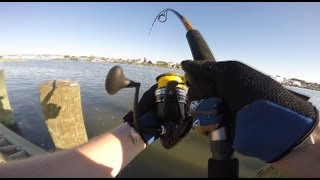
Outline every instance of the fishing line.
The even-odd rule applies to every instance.
[[[156,16],[156,17],[153,22],[149,32],[149,36],[151,33],[152,29],[154,25],[157,20],[161,23],[163,23],[167,21],[167,15],[169,11],[175,14],[180,20],[186,29],[188,31],[193,29],[191,23],[184,17],[179,13],[176,11],[172,9],[168,8],[163,10]],[[161,39],[163,42],[163,26],[161,26]]]
[[[169,11],[174,13],[180,20],[183,24],[187,31],[191,30],[193,29],[191,23],[184,17],[179,13],[176,11],[172,9],[166,8],[168,9],[163,10],[158,14],[154,20],[154,21],[150,29],[149,36],[151,33],[152,29],[154,25],[157,20],[161,23],[163,23],[167,21],[167,14]],[[164,19],[161,19],[162,18]]]

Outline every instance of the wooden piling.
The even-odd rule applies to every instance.
[[[55,80],[53,81],[46,81],[42,83],[38,86],[39,95],[42,109],[45,119],[46,124],[49,132],[55,145],[59,149],[68,149],[79,145],[88,141],[87,135],[83,118],[81,102],[80,90],[80,86],[78,83],[67,80]]]
[[[8,127],[11,126],[15,125],[15,123],[12,111],[9,100],[6,88],[5,78],[4,75],[4,71],[2,70],[0,70],[0,123]]]

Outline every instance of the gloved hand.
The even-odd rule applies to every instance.
[[[179,143],[186,135],[190,131],[191,127],[191,120],[188,116],[182,124],[178,124],[174,122],[168,121],[163,122],[157,118],[156,113],[157,108],[156,107],[156,101],[155,92],[157,88],[157,83],[148,90],[144,93],[138,104],[137,110],[140,116],[139,120],[141,124],[144,128],[162,129],[162,125],[165,129],[165,133],[161,135],[161,131],[145,132],[139,132],[140,135],[145,143],[149,145],[161,136],[161,143],[166,149],[170,149]],[[125,122],[129,122],[130,126],[134,127],[133,118],[133,112],[131,111],[123,118]]]
[[[269,163],[280,159],[293,149],[303,142],[310,134],[318,123],[318,112],[312,104],[301,99],[291,93],[280,84],[268,76],[242,63],[235,61],[216,62],[210,61],[183,61],[181,65],[186,74],[187,82],[189,90],[187,95],[190,101],[195,101],[201,99],[207,99],[213,97],[218,97],[222,99],[224,121],[231,124],[234,131],[232,135],[233,146],[236,151],[244,155],[258,158]]]
[[[157,87],[157,83],[149,89],[144,93],[138,104],[137,111],[140,117],[139,121],[140,121],[141,125],[146,128],[150,127],[153,128],[157,128],[161,129],[161,123],[156,117],[156,106],[155,102],[156,100],[155,95],[155,91]],[[140,132],[139,133],[137,129],[135,129],[140,135],[143,140],[146,144],[150,144],[156,140],[159,137],[160,133],[156,131],[152,132]],[[128,122],[129,123],[131,127],[135,128],[133,118],[133,112],[131,111],[124,116],[124,122]]]

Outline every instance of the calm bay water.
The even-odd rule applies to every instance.
[[[28,62],[4,63],[0,63],[0,69],[4,69],[8,94],[15,119],[21,132],[23,137],[42,148],[49,151],[54,147],[51,139],[47,131],[41,109],[37,88],[40,83],[47,80],[60,80],[64,79],[76,81],[80,84],[83,113],[87,132],[89,139],[94,137],[113,128],[122,123],[122,117],[131,109],[133,100],[134,89],[123,89],[113,96],[107,94],[104,87],[105,78],[108,72],[115,64],[92,62],[58,61],[26,61]],[[207,161],[211,156],[209,142],[207,138],[190,131],[187,137],[182,140],[177,146],[169,150],[164,149],[158,141],[149,146],[146,150],[135,158],[118,176],[121,177],[207,177]],[[181,70],[176,70],[160,68],[129,65],[120,65],[123,69],[125,74],[128,78],[141,83],[140,97],[152,85],[156,83],[155,77],[163,73],[172,72],[183,74]],[[240,177],[253,177],[263,165],[261,161],[236,154],[240,161]]]

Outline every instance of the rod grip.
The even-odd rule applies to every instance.
[[[239,170],[239,160],[236,158],[235,158],[231,160],[216,160],[212,158],[211,157],[208,161],[208,178],[238,178]]]
[[[201,35],[200,32],[194,29],[187,31],[186,37],[188,41],[193,57],[194,60],[196,61],[207,60],[211,60],[216,61],[210,49],[205,41]]]

